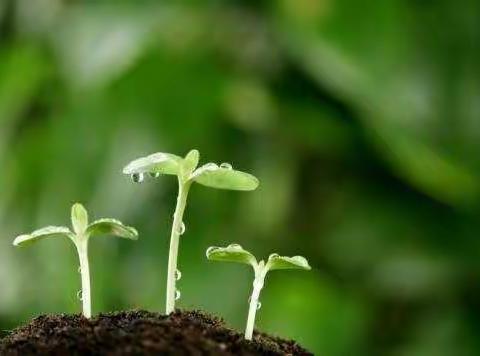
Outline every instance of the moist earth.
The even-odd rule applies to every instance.
[[[36,317],[27,325],[18,328],[0,341],[0,355],[12,356],[37,355],[193,355],[313,355],[295,342],[256,332],[252,341],[245,340],[241,334],[225,326],[223,320],[200,311],[177,311],[168,316],[139,310],[102,314],[89,320],[80,315],[49,315]]]

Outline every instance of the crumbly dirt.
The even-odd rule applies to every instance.
[[[88,321],[80,315],[48,315],[35,318],[27,325],[20,327],[0,341],[0,355],[10,356],[43,355],[157,355],[313,355],[296,343],[256,332],[252,341],[245,340],[242,334],[226,327],[224,321],[200,311],[177,311],[169,316],[143,311],[128,311],[100,315]]]

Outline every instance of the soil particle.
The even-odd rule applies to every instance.
[[[90,320],[86,319],[79,315],[50,315],[37,317],[28,324],[17,329],[0,341],[0,355],[10,356],[41,355],[185,355],[312,355],[296,343],[256,332],[252,341],[245,340],[241,334],[226,327],[224,321],[200,311],[177,311],[169,316],[143,311],[127,311],[100,315]]]

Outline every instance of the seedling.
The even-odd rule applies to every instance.
[[[245,250],[238,244],[232,244],[226,247],[209,247],[206,252],[207,259],[214,261],[222,261],[249,264],[254,268],[255,278],[253,284],[253,291],[249,300],[249,309],[245,334],[245,339],[251,340],[253,335],[256,312],[261,306],[259,300],[259,296],[264,284],[266,275],[270,270],[291,269],[295,269],[310,270],[311,268],[305,258],[301,256],[287,257],[276,254],[271,254],[265,264],[264,260],[257,262],[256,258],[249,252]]]
[[[180,297],[180,293],[176,289],[176,282],[181,275],[177,268],[177,261],[180,236],[184,234],[185,228],[183,217],[186,206],[188,194],[191,186],[194,182],[213,188],[246,191],[255,190],[259,184],[258,179],[250,174],[235,170],[227,163],[220,164],[208,163],[198,168],[199,154],[198,150],[191,150],[185,158],[167,153],[157,153],[131,161],[124,169],[123,173],[131,176],[133,181],[139,183],[144,181],[146,175],[156,179],[161,174],[176,175],[178,179],[178,194],[171,232],[167,278],[166,305],[166,315],[172,313],[175,308],[175,301]]]
[[[91,318],[91,303],[90,280],[88,253],[88,244],[90,236],[105,234],[121,237],[133,240],[138,239],[138,233],[133,227],[125,226],[118,220],[107,218],[97,220],[89,224],[87,211],[81,204],[77,203],[72,206],[71,213],[71,218],[73,229],[73,233],[68,227],[50,226],[37,230],[29,234],[26,234],[16,237],[13,243],[14,246],[23,246],[41,239],[57,236],[67,237],[74,243],[79,257],[82,288],[81,292],[81,298],[83,306],[83,315],[87,318]]]

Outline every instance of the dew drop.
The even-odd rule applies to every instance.
[[[229,163],[221,163],[220,166],[220,168],[231,170],[233,169],[232,165]]]
[[[204,170],[213,171],[217,170],[219,167],[217,164],[213,163],[207,163],[207,164],[203,166],[203,168]]]
[[[82,270],[81,272],[81,267],[79,266],[77,271],[79,271],[77,272],[81,274]]]
[[[83,300],[82,292],[83,291],[79,290],[76,295],[77,299],[81,301]]]
[[[181,279],[182,275],[180,271],[180,270],[177,269],[175,272],[175,280],[178,281]]]
[[[175,293],[175,300],[179,300],[181,297],[181,292],[178,290],[176,290]]]
[[[160,175],[160,173],[156,172],[149,172],[149,176],[152,178],[158,178]]]
[[[179,232],[178,230],[179,235],[183,235],[185,233],[186,229],[186,227],[184,223],[182,222],[181,226],[180,224]]]
[[[232,249],[242,249],[242,246],[238,244],[231,244],[227,246],[229,247],[227,248]]]
[[[257,302],[257,309],[256,307],[257,310],[261,309],[262,306],[261,302]]]
[[[131,175],[131,178],[133,182],[138,183],[142,183],[144,180],[144,174],[142,173],[135,173]]]
[[[280,254],[274,253],[270,255],[269,258],[269,259],[281,257],[278,255]]]

